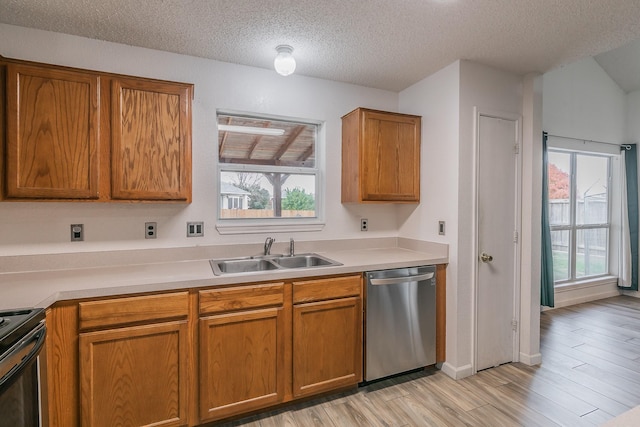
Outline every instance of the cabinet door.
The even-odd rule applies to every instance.
[[[200,413],[201,421],[215,420],[250,411],[282,402],[284,398],[284,321],[282,308],[271,308],[218,315],[204,318],[200,322]]]
[[[295,397],[311,395],[357,384],[362,378],[362,311],[360,298],[345,298],[334,300],[295,305],[293,311],[293,392]]]
[[[191,114],[190,110],[191,86],[184,84],[159,82],[136,79],[117,78],[112,81],[112,199],[149,200],[166,200],[191,201]]]
[[[420,134],[420,117],[384,113],[364,110],[364,117],[361,160],[361,193],[363,201],[388,201],[415,202],[419,201]]]
[[[187,426],[187,373],[188,337],[187,320],[100,331],[80,334],[80,381],[81,425],[94,427],[123,425],[132,426]]]
[[[87,199],[98,199],[98,185],[99,164],[98,148],[100,131],[99,100],[99,77],[94,74],[33,65],[7,64],[7,143],[6,190],[8,198]]]

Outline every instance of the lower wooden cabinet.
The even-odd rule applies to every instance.
[[[217,420],[284,402],[285,385],[284,380],[285,363],[284,283],[271,283],[200,291],[199,348],[199,379],[200,385],[199,412],[201,421]],[[202,313],[214,313],[207,316]]]
[[[132,426],[187,426],[187,357],[188,341],[187,320],[84,333],[79,337],[81,425],[94,427],[123,425]]]
[[[333,300],[303,304],[294,306],[293,316],[293,392],[295,397],[303,397],[353,385],[361,381],[362,360],[361,317],[361,298],[344,298]]]
[[[78,322],[80,330],[78,343],[79,361],[80,420],[82,426],[159,426],[168,427],[188,425],[188,385],[190,346],[188,315],[189,311],[189,294],[185,291],[171,293],[137,296],[80,302],[78,306]]]
[[[362,280],[360,275],[317,279],[293,282],[293,393],[295,397],[302,397],[356,385],[362,380],[362,351],[363,347],[362,336],[363,318],[361,296]]]
[[[200,417],[202,421],[214,420],[248,412],[282,402],[284,397],[283,369],[284,365],[283,318],[282,307],[272,309],[248,311],[204,318],[200,322]]]
[[[358,274],[307,280],[250,284],[60,303],[48,310],[47,321],[49,329],[43,374],[45,424],[51,427],[152,426],[193,426],[238,416],[300,398],[358,385],[362,378],[362,276]]]

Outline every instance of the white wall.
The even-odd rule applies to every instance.
[[[546,73],[543,77],[543,129],[551,134],[574,138],[607,142],[619,144],[626,141],[626,99],[625,94],[593,58],[587,58]]]
[[[473,350],[473,324],[472,313],[474,260],[473,255],[472,238],[474,219],[473,201],[474,139],[474,106],[482,111],[501,112],[520,116],[522,107],[522,81],[520,77],[468,61],[458,61],[400,93],[400,110],[423,115],[421,203],[417,208],[406,207],[399,211],[400,235],[404,237],[416,237],[449,244],[449,265],[447,269],[447,327],[446,362],[442,369],[455,378],[461,378],[472,373]],[[437,234],[437,220],[447,220],[447,233],[444,237]]]
[[[640,90],[627,94],[626,99],[626,123],[627,137],[626,142],[635,143],[640,143]]]
[[[421,239],[449,244],[449,264],[447,268],[447,285],[446,289],[447,309],[447,329],[446,346],[447,362],[455,365],[458,352],[456,338],[459,330],[457,310],[458,288],[458,259],[457,255],[458,237],[458,179],[459,133],[460,62],[457,61],[401,92],[399,101],[400,111],[422,116],[421,161],[421,203],[417,207],[408,205],[399,210],[400,237]],[[446,222],[446,234],[442,236],[438,235],[438,223],[441,219]]]
[[[459,189],[458,197],[459,215],[458,231],[459,235],[458,256],[460,267],[458,274],[458,321],[461,326],[457,337],[459,352],[457,363],[458,370],[472,365],[473,357],[472,343],[473,339],[472,323],[474,278],[476,262],[473,245],[475,240],[472,236],[475,231],[474,192],[475,179],[474,175],[475,165],[474,140],[475,136],[474,119],[474,107],[481,112],[497,112],[520,117],[522,106],[522,77],[518,76],[468,61],[461,61],[460,114]],[[461,325],[469,325],[465,329]]]
[[[365,237],[397,236],[397,207],[383,205],[343,206],[340,202],[341,162],[341,116],[360,106],[396,112],[398,105],[398,93],[294,75],[284,78],[270,70],[255,68],[72,36],[0,24],[0,54],[6,57],[123,74],[194,83],[193,119],[193,202],[189,205],[177,205],[80,203],[76,202],[52,203],[0,202],[0,256],[11,255],[190,246],[264,241],[265,235],[220,236],[215,229],[217,207],[216,188],[216,108],[288,116],[324,121],[326,139],[321,156],[326,166],[326,226],[321,232],[291,233],[276,238],[281,242],[291,236],[301,240],[311,240],[364,237],[359,230],[359,217],[368,217],[370,230]],[[200,238],[186,238],[186,221],[205,221],[205,236]],[[85,242],[69,242],[69,227],[70,223],[85,223]],[[158,239],[144,240],[144,221],[156,221],[158,225]]]
[[[525,76],[523,83],[522,160],[522,206],[521,249],[520,292],[521,296],[520,305],[520,326],[519,330],[520,354],[520,361],[530,365],[539,364],[541,360],[540,347],[540,282],[541,273],[540,262],[532,262],[541,259],[541,227],[542,161],[542,146],[541,142],[542,128],[542,111],[543,89],[542,75],[537,74],[530,74]]]
[[[599,141],[611,144],[620,144],[628,141],[628,132],[636,126],[629,120],[631,126],[627,129],[627,119],[628,97],[593,58],[587,58],[549,72],[543,75],[543,129],[550,134],[568,138],[549,137],[549,146],[581,149],[615,154],[619,152],[618,146],[585,142],[579,140]],[[619,294],[614,279],[586,285],[571,285],[555,291],[555,306],[560,307],[603,298]],[[616,158],[613,163],[612,202],[612,227],[610,251],[613,259],[617,260],[620,194],[617,190],[619,163]],[[615,260],[610,267],[612,274],[617,273],[617,264]]]

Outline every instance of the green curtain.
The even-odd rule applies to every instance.
[[[627,194],[627,206],[629,226],[629,232],[631,251],[631,287],[626,289],[638,291],[638,239],[639,235],[638,194],[637,156],[637,149],[636,144],[630,144],[628,149],[625,153],[625,166]]]
[[[543,156],[542,191],[542,213],[541,224],[542,228],[541,245],[541,306],[554,307],[554,288],[553,265],[553,259],[549,218],[548,187],[548,164],[547,141],[548,135],[544,131],[542,140]]]

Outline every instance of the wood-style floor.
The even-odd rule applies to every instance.
[[[541,349],[543,360],[542,366],[530,367],[516,362],[484,371],[456,382],[438,370],[410,374],[376,383],[334,397],[316,400],[224,424],[228,426],[274,427],[293,426],[297,427],[320,426],[491,426],[597,426],[635,406],[640,404],[640,299],[621,296],[541,313]]]

